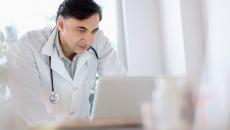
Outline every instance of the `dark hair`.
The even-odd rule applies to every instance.
[[[57,12],[56,20],[60,15],[64,17],[64,18],[68,18],[71,17],[79,20],[83,20],[88,18],[93,15],[97,13],[98,15],[99,13],[100,22],[102,18],[102,14],[101,7],[96,3],[92,0],[64,0],[60,5]]]

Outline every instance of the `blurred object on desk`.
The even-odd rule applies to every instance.
[[[144,129],[145,130],[154,130],[156,129],[154,124],[155,120],[154,113],[155,115],[155,112],[154,107],[152,102],[146,102],[142,104],[141,107],[141,116],[142,114],[141,118]]]
[[[138,118],[99,118],[101,119],[97,119],[90,121],[67,121],[62,123],[56,124],[48,124],[38,125],[30,128],[30,130],[100,130],[98,129],[103,130],[142,130],[141,120]]]
[[[194,81],[189,77],[161,77],[157,79],[156,80],[156,88],[153,92],[152,96],[152,102],[146,103],[142,105],[142,120],[145,130],[171,130],[175,129],[180,130],[191,130],[192,128],[194,116],[194,106],[195,102],[194,93]]]

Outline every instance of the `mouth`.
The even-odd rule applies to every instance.
[[[79,48],[83,49],[81,50],[86,50],[88,47],[85,45],[79,45]]]

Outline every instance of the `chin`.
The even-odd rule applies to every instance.
[[[78,54],[82,54],[86,52],[86,50],[80,50],[75,52]]]

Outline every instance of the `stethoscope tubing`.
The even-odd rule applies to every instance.
[[[50,70],[51,84],[51,89],[50,102],[54,104],[58,103],[59,97],[57,93],[55,91],[54,86],[53,71],[51,67],[51,56],[49,56],[49,66]],[[86,50],[89,51],[89,49],[93,50],[94,53],[97,59],[99,59],[98,55],[95,49],[91,46],[91,47]]]

